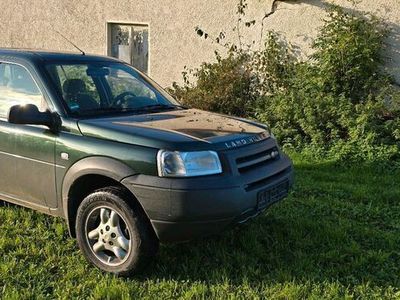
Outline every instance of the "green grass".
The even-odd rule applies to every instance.
[[[199,240],[184,244],[162,246],[155,262],[145,273],[135,278],[123,279],[104,274],[88,264],[77,249],[75,241],[69,238],[64,221],[14,206],[0,208],[0,291],[4,298],[126,298],[223,298],[278,298],[287,299],[310,298],[385,298],[400,299],[400,170],[393,170],[372,164],[345,166],[327,162],[307,162],[294,154],[296,173],[296,186],[290,197],[250,223],[225,233],[221,236]]]

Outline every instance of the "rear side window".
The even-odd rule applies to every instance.
[[[15,105],[35,104],[41,111],[45,111],[47,107],[45,100],[34,80],[29,72],[24,67],[17,65],[4,63],[0,63],[0,117],[6,117],[10,108]]]

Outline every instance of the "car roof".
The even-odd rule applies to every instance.
[[[81,62],[101,61],[104,62],[122,62],[117,59],[110,57],[98,55],[91,55],[85,54],[78,52],[61,52],[44,50],[22,49],[0,48],[0,58],[5,58],[22,60],[27,61],[32,63],[37,62],[58,62],[62,61]]]

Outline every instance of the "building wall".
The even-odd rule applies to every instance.
[[[75,51],[72,47],[56,33],[53,28],[66,36],[88,53],[107,55],[107,22],[136,23],[148,24],[150,33],[150,55],[149,70],[150,76],[164,86],[168,86],[174,81],[181,81],[181,76],[184,66],[195,67],[205,61],[213,61],[215,50],[225,51],[221,47],[197,36],[194,27],[201,26],[211,35],[217,36],[221,30],[226,31],[228,39],[237,40],[237,32],[232,31],[236,24],[237,18],[235,14],[237,1],[233,0],[162,0],[156,1],[136,0],[0,0],[0,47],[34,48]],[[271,29],[281,32],[293,43],[299,46],[307,54],[310,50],[309,45],[315,36],[324,16],[323,8],[326,2],[322,0],[293,1],[286,3],[279,3],[277,11],[263,22],[265,30]],[[357,6],[357,10],[369,11],[378,14],[386,19],[393,28],[393,32],[388,53],[388,68],[400,83],[400,13],[398,0],[364,0]],[[272,0],[248,0],[249,6],[246,17],[249,20],[256,19],[256,26],[242,31],[248,41],[256,40],[256,47],[260,41],[260,21],[263,15],[270,10]],[[335,0],[337,4],[352,8],[351,4],[345,0]]]

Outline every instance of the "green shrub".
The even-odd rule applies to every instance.
[[[240,53],[230,52],[226,58],[222,58],[216,54],[217,62],[213,63],[204,63],[197,69],[190,72],[192,74],[184,73],[184,85],[180,86],[174,83],[173,88],[169,90],[181,103],[188,106],[206,110],[244,117],[253,114],[257,96],[253,88],[254,77],[249,68],[249,56],[244,53]],[[196,80],[194,84],[190,83],[189,76],[193,76]]]
[[[382,73],[379,69],[384,61],[382,54],[385,40],[387,36],[388,32],[386,27],[382,21],[374,16],[360,16],[348,13],[338,7],[332,7],[328,12],[328,17],[312,47],[317,51],[310,57],[314,62],[314,71],[317,73],[312,75],[318,79],[319,88],[324,91],[333,93],[336,95],[342,95],[349,99],[354,103],[358,103],[362,102],[379,90],[388,78],[388,75]]]
[[[194,72],[195,80],[192,84],[187,76],[183,88],[175,84],[174,93],[186,104],[203,109],[249,117],[255,117],[262,122],[269,124],[282,145],[313,154],[315,156],[327,156],[337,159],[351,159],[384,160],[400,158],[400,91],[392,86],[390,76],[383,71],[385,39],[389,33],[383,22],[374,16],[353,14],[337,6],[330,6],[327,10],[328,14],[313,45],[314,53],[305,61],[299,61],[292,47],[278,33],[270,32],[266,37],[264,50],[258,51],[245,51],[232,47],[227,58],[217,57],[216,63],[206,63]]]
[[[264,94],[259,101],[257,117],[264,122],[269,123],[282,143],[301,150],[307,149],[316,154],[324,154],[340,159],[388,159],[398,157],[400,141],[398,134],[400,117],[399,110],[399,93],[390,85],[390,77],[382,71],[384,42],[388,32],[380,20],[374,17],[358,16],[346,12],[341,8],[334,6],[329,9],[328,16],[313,46],[315,52],[306,63],[297,62],[285,84],[286,88]],[[276,36],[268,36],[284,49],[286,45]],[[264,51],[269,51],[267,46]]]

